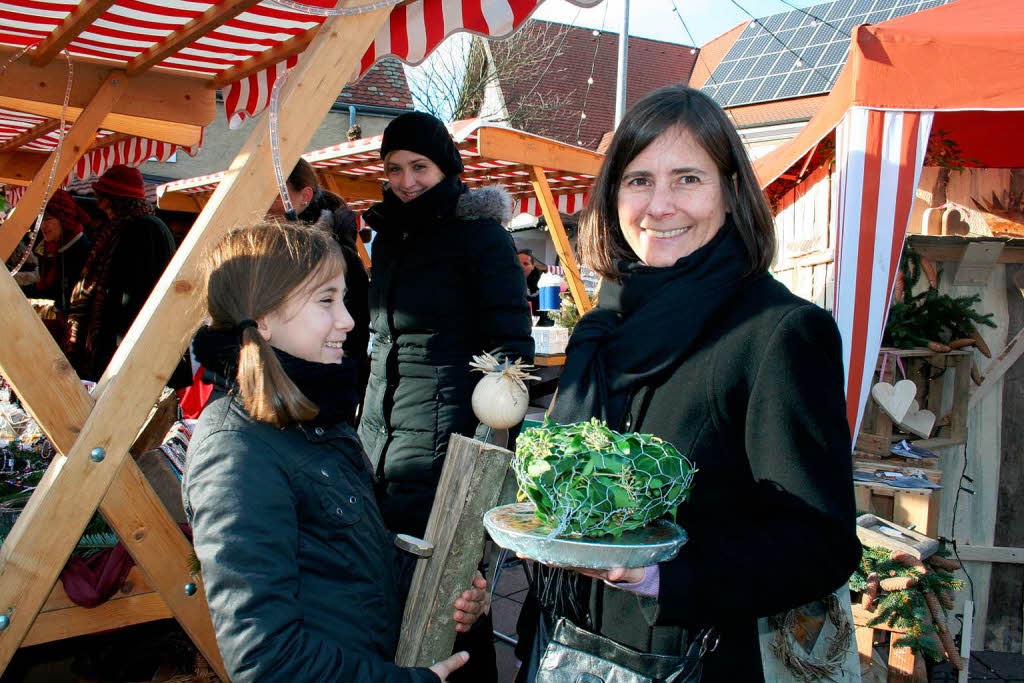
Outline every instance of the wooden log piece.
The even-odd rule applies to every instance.
[[[485,536],[482,520],[484,513],[496,504],[511,456],[509,451],[454,434],[450,439],[446,458],[425,535],[435,548],[432,558],[418,562],[405,608],[396,660],[400,666],[426,667],[449,656],[455,640],[454,601],[469,586],[483,552]]]

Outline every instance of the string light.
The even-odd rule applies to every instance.
[[[583,144],[581,133],[583,122],[586,118],[585,110],[589,99],[590,90],[594,83],[594,75],[596,68],[596,62],[600,46],[601,36],[606,24],[608,9],[608,3],[605,3],[605,10],[603,15],[601,29],[592,31],[592,35],[596,38],[590,74],[587,80],[587,86],[581,107],[581,114],[576,133],[576,139],[577,145],[582,146]]]

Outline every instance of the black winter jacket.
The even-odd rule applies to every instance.
[[[102,316],[91,362],[94,376],[83,375],[83,379],[98,380],[173,256],[176,248],[173,236],[163,221],[153,215],[137,216],[122,226],[121,233],[110,264],[108,285],[102,309]],[[173,382],[172,386],[182,386]]]
[[[354,322],[354,328],[347,334],[343,347],[344,355],[356,365],[356,381],[352,390],[352,406],[358,406],[362,402],[369,375],[369,361],[368,352],[370,332],[370,318],[367,300],[369,281],[364,265],[358,254],[356,244],[358,228],[356,215],[333,194],[324,193],[324,198],[319,204],[329,207],[322,210],[315,223],[317,227],[332,234],[341,247],[346,269],[345,279],[346,285],[344,303]],[[353,426],[357,426],[355,410],[344,418]],[[304,220],[305,212],[298,217]]]
[[[486,187],[457,195],[434,216],[424,215],[417,225],[393,225],[378,207],[371,208],[363,217],[376,231],[369,295],[373,345],[371,368],[359,433],[370,459],[386,487],[381,500],[381,511],[392,531],[423,535],[451,433],[473,436],[479,426],[469,402],[480,373],[470,373],[471,356],[487,351],[529,362],[533,359],[533,343],[523,275],[511,237],[500,223],[509,217],[510,199],[499,187]]]
[[[190,444],[182,490],[185,507],[191,525],[219,648],[232,681],[289,682],[312,681],[412,683],[439,680],[429,669],[402,669],[393,664],[401,620],[404,558],[400,557],[377,509],[368,464],[353,429],[342,422],[330,428],[299,424],[282,429],[251,419],[232,396],[219,391],[203,411]]]
[[[826,311],[796,296],[769,277],[734,295],[710,321],[692,353],[673,371],[634,392],[620,429],[658,435],[692,458],[697,468],[691,500],[679,507],[678,521],[690,536],[676,560],[661,564],[658,601],[596,583],[602,605],[598,612],[602,633],[633,647],[664,652],[661,626],[716,627],[722,632],[718,649],[706,658],[703,681],[758,681],[763,679],[756,620],[824,596],[846,582],[860,559],[861,547],[856,535],[850,435],[846,414],[841,343],[835,323]]]

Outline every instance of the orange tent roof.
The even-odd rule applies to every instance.
[[[755,168],[764,188],[796,165],[816,144],[830,134],[851,107],[936,111],[933,128],[958,144],[974,165],[990,167],[1024,167],[1024,14],[1019,0],[963,0],[874,25],[862,25],[855,30],[847,62],[821,110],[794,139],[756,161]]]

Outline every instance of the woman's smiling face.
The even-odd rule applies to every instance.
[[[713,160],[687,129],[675,126],[662,133],[626,166],[619,184],[617,205],[619,224],[626,241],[644,264],[655,267],[667,267],[709,242],[723,225],[728,210],[719,172]]]
[[[435,162],[421,154],[405,150],[395,150],[387,155],[384,165],[386,175],[391,189],[402,202],[408,202],[436,185],[444,178],[444,174]]]

